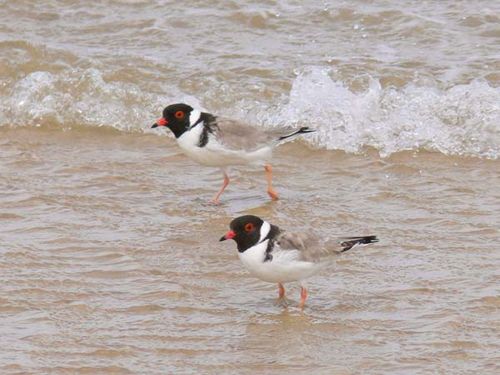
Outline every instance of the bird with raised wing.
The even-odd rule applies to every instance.
[[[283,284],[288,282],[297,281],[301,284],[301,297],[299,307],[303,309],[308,296],[307,289],[303,284],[304,280],[314,275],[329,263],[335,256],[361,245],[367,245],[378,241],[377,236],[342,237],[332,241],[322,241],[318,236],[311,232],[288,232],[256,216],[246,215],[233,219],[230,224],[230,230],[219,241],[233,239],[236,243],[240,260],[248,271],[254,276],[264,281],[278,284],[279,290],[279,302],[285,301],[285,290]]]
[[[220,168],[224,177],[223,185],[213,199],[213,203],[219,203],[219,198],[230,182],[227,172],[228,166],[246,165],[251,164],[264,166],[267,183],[267,193],[274,200],[278,199],[278,195],[272,185],[272,167],[270,163],[273,149],[282,142],[298,135],[313,132],[309,127],[271,129],[262,129],[240,122],[197,110],[186,104],[180,103],[167,106],[163,111],[163,115],[151,128],[166,126],[174,135],[178,144],[187,156],[200,164]]]

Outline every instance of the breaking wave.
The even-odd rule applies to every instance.
[[[0,126],[60,126],[65,129],[69,129],[75,126],[112,127],[122,131],[132,132],[147,129],[156,118],[161,108],[172,99],[161,95],[145,92],[135,84],[105,80],[102,74],[99,70],[91,68],[86,70],[77,69],[56,74],[44,71],[33,72],[17,82],[12,87],[9,94],[5,96],[0,105]],[[169,87],[168,91],[179,100],[194,103],[196,99],[182,93],[174,87]]]
[[[498,159],[500,154],[500,88],[491,86],[488,82],[478,79],[466,84],[455,85],[445,89],[411,83],[401,88],[389,87],[383,88],[378,80],[370,78],[367,88],[360,92],[354,91],[342,82],[332,78],[329,70],[321,68],[311,68],[300,73],[294,80],[289,94],[270,106],[262,103],[253,105],[253,117],[265,126],[304,124],[316,128],[317,132],[306,138],[312,147],[357,153],[366,147],[373,147],[384,157],[403,150],[423,150],[436,151],[448,155],[459,155]],[[2,90],[4,94],[0,100],[0,126],[59,126],[66,129],[76,126],[112,127],[126,132],[145,132],[166,103],[183,101],[202,108],[199,99],[184,93],[175,86],[167,88],[168,96],[161,93],[147,92],[136,84],[106,80],[98,69],[75,69],[57,73],[43,71],[33,72]],[[233,107],[229,112],[238,113]]]
[[[486,81],[476,80],[468,84],[458,85],[442,90],[435,87],[421,86],[410,84],[400,89],[391,87],[383,88],[378,80],[370,79],[369,86],[364,92],[356,93],[348,89],[343,83],[331,79],[327,70],[315,69],[298,75],[293,84],[289,98],[275,118],[291,122],[306,123],[318,130],[312,138],[313,145],[323,148],[343,150],[347,152],[357,152],[367,145],[376,149],[384,157],[399,151],[424,149],[450,155],[463,155],[497,159],[500,154],[500,88],[491,87]]]

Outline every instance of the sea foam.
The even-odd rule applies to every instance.
[[[269,122],[306,124],[317,129],[317,134],[310,136],[312,145],[320,148],[344,150],[348,152],[358,152],[364,147],[369,146],[378,150],[383,157],[399,151],[424,149],[450,155],[463,155],[497,159],[500,154],[500,88],[491,86],[485,81],[477,79],[467,84],[457,85],[444,89],[411,83],[402,88],[387,87],[383,88],[378,80],[371,78],[367,89],[361,92],[354,92],[341,82],[333,80],[326,69],[315,68],[299,74],[293,83],[289,97],[280,108],[279,113],[269,118]]]
[[[244,111],[253,115],[249,117],[264,126],[305,125],[314,127],[318,131],[303,139],[314,148],[340,150],[357,153],[368,147],[376,149],[383,158],[403,150],[426,150],[440,152],[447,155],[469,156],[492,159],[498,159],[500,155],[500,87],[493,87],[485,80],[477,79],[465,84],[452,85],[443,89],[436,85],[422,85],[410,83],[400,88],[392,87],[383,87],[377,78],[369,78],[367,87],[360,91],[354,91],[341,81],[333,79],[328,69],[313,66],[300,72],[294,80],[290,92],[272,104],[251,100]],[[137,84],[106,80],[99,70],[93,68],[84,70],[78,69],[56,73],[41,71],[31,73],[11,85],[0,100],[0,126],[32,126],[49,125],[69,129],[74,126],[111,127],[128,132],[146,132],[160,114],[163,107],[171,102],[186,102],[194,106],[204,109],[200,99],[185,93],[173,84],[164,88],[168,95],[141,89]],[[228,108],[228,112],[238,115],[238,109],[242,103],[234,103],[234,108]]]

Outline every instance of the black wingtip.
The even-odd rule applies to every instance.
[[[339,252],[345,252],[351,249],[356,245],[366,245],[374,243],[379,242],[379,239],[374,235],[369,235],[371,236],[353,237],[346,237],[342,238],[343,242],[341,242],[342,250]]]
[[[298,134],[305,133],[309,133],[314,132],[317,130],[307,127],[301,127],[297,133]]]
[[[281,136],[278,140],[280,141],[297,135],[302,134],[309,133],[317,131],[308,127],[301,127],[300,129],[290,134],[283,136]]]

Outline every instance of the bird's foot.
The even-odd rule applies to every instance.
[[[286,308],[290,306],[290,304],[291,306],[293,301],[290,300],[285,297],[281,297],[276,300],[276,305],[280,307]]]
[[[269,189],[267,192],[271,199],[274,200],[278,200],[279,198],[278,194],[272,189]]]
[[[301,287],[301,299],[298,307],[303,311],[307,297],[308,297],[307,289],[303,287]]]

